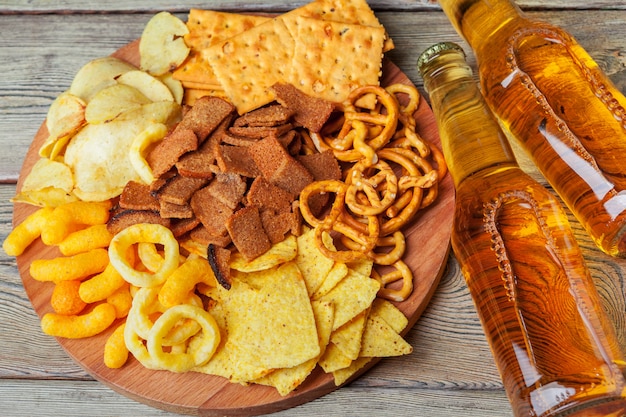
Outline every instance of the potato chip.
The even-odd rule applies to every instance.
[[[139,91],[151,101],[175,101],[171,89],[159,79],[144,71],[138,70],[128,71],[116,79],[119,84],[131,86]]]
[[[84,65],[75,75],[69,90],[69,93],[80,98],[85,102],[88,103],[94,95],[102,89],[117,83],[116,78],[128,71],[137,69],[133,65],[114,57],[108,56],[106,57],[98,58],[91,61]]]
[[[168,72],[157,77],[159,80],[168,87],[174,99],[177,104],[182,104],[184,96],[184,88],[182,83],[178,80],[173,77],[172,73]]]
[[[130,181],[142,182],[141,178],[134,168],[129,159],[130,149],[135,138],[152,123],[164,123],[169,125],[174,121],[179,119],[181,110],[179,105],[173,102],[157,102],[144,105],[136,109],[125,112],[109,123],[97,124],[89,124],[76,134],[66,148],[65,162],[71,169],[74,175],[75,185],[73,192],[81,199],[87,201],[103,201],[120,195],[125,185]]]
[[[298,249],[297,241],[295,236],[289,234],[283,241],[273,245],[268,251],[252,260],[248,261],[238,252],[232,253],[231,258],[230,267],[241,272],[250,272],[266,270],[294,259],[297,255]]]
[[[39,155],[54,160],[61,152],[64,147],[54,147],[60,141],[66,144],[68,139],[82,127],[85,123],[85,112],[86,102],[80,98],[66,91],[60,94],[52,103],[48,111],[46,119],[46,125],[49,135],[39,150]]]
[[[110,122],[125,111],[137,108],[152,101],[139,90],[131,86],[122,84],[116,84],[100,90],[90,101],[85,108],[85,118],[88,123],[95,124]]]
[[[64,203],[76,200],[76,197],[71,194],[74,187],[74,182],[72,173],[70,169],[66,164],[45,158],[40,158],[33,166],[31,170],[26,177],[20,191],[12,200],[26,202],[39,206],[45,206],[54,207]]]
[[[175,69],[184,61],[189,53],[189,48],[185,43],[183,38],[189,31],[185,23],[170,13],[163,11],[153,16],[145,26],[139,43],[140,65],[141,69],[153,75],[158,76]]]

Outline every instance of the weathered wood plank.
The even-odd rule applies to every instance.
[[[392,389],[374,387],[370,388],[353,387],[349,386],[307,404],[273,414],[274,417],[323,416],[327,415],[349,417],[361,417],[365,415],[380,416],[384,415],[409,416],[448,417],[452,415],[460,417],[510,417],[508,402],[501,392],[477,390],[456,391],[452,399],[450,392],[444,389],[406,389],[401,387]],[[15,416],[44,417],[55,415],[67,417],[85,417],[87,409],[90,416],[116,416],[171,417],[178,415],[152,408],[125,398],[110,390],[104,389],[96,382],[0,380],[0,392],[10,392],[11,396],[6,396],[2,399],[3,415],[10,417]]]
[[[243,2],[236,0],[218,0],[206,2],[188,1],[184,2],[168,0],[159,0],[147,2],[130,2],[122,0],[105,1],[107,2],[71,0],[60,2],[52,2],[44,0],[28,1],[20,1],[2,0],[0,4],[0,14],[19,13],[92,13],[143,12],[159,10],[184,11],[190,8],[209,8],[218,10],[237,11],[282,11],[294,8],[307,3],[307,0],[300,0],[287,3],[282,1],[273,0],[269,1],[249,1]],[[525,9],[546,10],[603,9],[626,9],[626,2],[622,0],[559,0],[548,2],[541,0],[518,0],[516,4]],[[368,4],[376,11],[417,11],[439,9],[436,0],[369,0]]]

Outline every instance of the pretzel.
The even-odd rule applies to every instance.
[[[381,288],[378,293],[378,296],[392,301],[400,302],[406,300],[410,295],[413,289],[413,275],[409,267],[401,259],[391,266],[395,269],[382,275],[373,269],[372,273],[372,277],[378,280],[381,284]],[[402,285],[400,289],[389,288],[387,285],[397,281],[402,279]]]
[[[355,164],[348,172],[346,179],[346,183],[348,186],[346,194],[346,203],[349,209],[353,212],[360,215],[377,215],[382,213],[394,203],[398,192],[398,180],[390,165],[381,160],[368,167],[362,160]],[[364,193],[367,198],[367,204],[361,204],[357,199],[357,193]],[[370,176],[366,176],[366,171],[378,170],[376,174]],[[381,200],[377,190],[381,190],[383,195]],[[381,187],[384,181],[385,187]]]

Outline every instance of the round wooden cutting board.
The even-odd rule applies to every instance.
[[[196,373],[179,374],[166,371],[154,371],[143,368],[134,358],[130,358],[127,364],[120,369],[108,369],[103,362],[103,347],[111,331],[91,338],[75,340],[58,338],[58,342],[76,362],[95,378],[120,393],[145,404],[177,413],[207,416],[250,416],[274,412],[296,406],[315,399],[336,389],[332,375],[326,374],[318,367],[298,389],[282,398],[274,388],[259,385],[247,386],[231,383],[222,378]],[[448,257],[450,233],[454,209],[454,188],[449,174],[440,185],[439,194],[435,203],[418,214],[414,222],[405,231],[407,239],[407,252],[404,259],[414,272],[414,290],[409,299],[397,305],[409,319],[408,331],[420,317],[436,288]],[[49,302],[53,284],[35,281],[29,274],[29,266],[32,260],[60,256],[57,247],[47,247],[38,240],[17,260],[24,287],[36,312],[40,317],[52,310]],[[418,133],[428,141],[440,147],[440,140],[432,111],[422,96],[416,115]],[[24,162],[18,184],[18,189],[38,158],[38,150],[48,135],[44,123],[35,137]],[[410,80],[391,61],[384,61],[382,86],[398,82],[410,84]],[[134,41],[113,55],[138,65],[138,42]],[[13,224],[18,224],[37,208],[19,203],[14,206]],[[372,360],[355,378],[377,362]],[[377,366],[385,367],[385,362],[390,359],[382,359]]]

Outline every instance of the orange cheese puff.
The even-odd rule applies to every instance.
[[[207,260],[199,257],[191,258],[191,257],[170,274],[159,292],[158,298],[163,306],[168,307],[185,303],[188,299],[197,284],[202,282],[212,286],[216,286],[217,281],[211,268]]]
[[[78,280],[68,280],[56,283],[52,293],[50,302],[52,307],[57,314],[66,315],[77,315],[85,308],[86,304],[79,296],[78,292],[81,282]]]
[[[3,243],[3,250],[10,256],[20,256],[28,246],[41,235],[43,229],[47,219],[55,208],[47,207],[38,209],[38,210],[31,214],[11,231]]]
[[[33,261],[30,266],[30,274],[35,280],[56,282],[68,280],[82,280],[94,274],[104,271],[109,262],[107,249],[99,248],[90,251],[67,257],[59,257],[52,259],[38,259]]]
[[[116,317],[116,312],[114,307],[106,303],[103,303],[96,306],[91,312],[80,315],[62,315],[54,313],[48,313],[43,316],[41,320],[41,327],[43,332],[48,335],[58,337],[74,339],[90,337],[98,334],[107,329],[114,321]]]
[[[107,303],[112,305],[116,311],[116,318],[122,318],[127,316],[130,309],[132,305],[133,298],[130,292],[130,285],[124,281],[124,285],[118,289],[111,295],[106,298]]]
[[[103,300],[110,296],[127,283],[110,262],[100,274],[95,275],[89,279],[82,282],[79,289],[79,294],[82,300],[87,303],[91,303]]]
[[[75,201],[69,203],[63,204],[55,208],[48,219],[46,227],[42,230],[41,237],[44,243],[48,245],[54,245],[58,244],[80,225],[90,225],[103,224],[108,221],[111,204],[109,201],[105,202],[95,202]]]
[[[129,355],[129,351],[126,346],[124,339],[124,334],[126,323],[123,323],[117,327],[109,337],[106,342],[104,348],[104,363],[108,368],[117,369],[122,367],[126,362]]]
[[[59,243],[59,248],[62,254],[68,256],[98,248],[104,248],[108,246],[113,236],[108,230],[106,224],[98,224],[70,233],[63,241]]]

